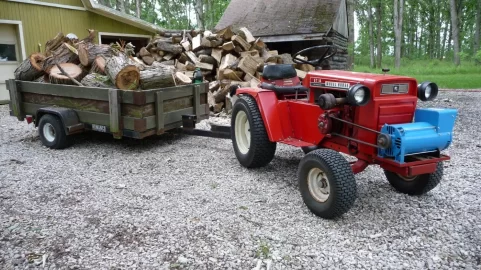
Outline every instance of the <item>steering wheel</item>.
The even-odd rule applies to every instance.
[[[292,57],[294,62],[298,64],[309,64],[315,67],[320,66],[322,62],[323,61],[328,59],[335,55],[337,51],[337,47],[332,45],[318,45],[320,46],[315,46],[304,49],[298,52]],[[308,51],[314,50],[317,49],[323,49],[326,48],[326,50],[322,56],[320,58],[308,61],[301,59],[297,58],[297,56]]]

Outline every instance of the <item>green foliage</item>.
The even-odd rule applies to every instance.
[[[451,61],[442,61],[437,59],[433,60],[414,60],[404,59],[402,60],[403,64],[399,70],[393,69],[394,63],[394,57],[384,57],[382,68],[390,68],[391,70],[388,74],[402,75],[416,78],[419,82],[428,80],[437,83],[440,88],[458,89],[462,88],[467,89],[481,89],[481,65],[476,65],[473,61],[464,63],[461,65],[456,67]],[[361,60],[357,60],[368,64],[355,65],[354,71],[382,74],[381,68],[373,69],[369,69],[369,59],[365,60]]]
[[[269,247],[268,243],[265,242],[261,242],[256,252],[256,256],[257,258],[266,259],[270,257],[271,255],[270,247]]]

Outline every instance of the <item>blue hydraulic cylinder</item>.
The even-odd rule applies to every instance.
[[[381,128],[381,133],[391,136],[391,147],[384,149],[379,149],[377,154],[381,157],[391,157],[400,163],[404,163],[405,156],[420,153],[439,151],[445,150],[451,144],[454,125],[457,115],[457,109],[424,108],[420,108],[415,111],[414,123],[410,123],[390,125],[386,124]]]

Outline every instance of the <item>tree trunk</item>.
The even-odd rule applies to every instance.
[[[84,74],[82,68],[75,64],[71,63],[61,63],[57,64],[70,76],[63,75],[61,71],[56,65],[52,67],[49,71],[49,82],[53,84],[58,84],[77,85],[74,81],[69,78],[69,76],[74,79],[78,81],[81,81]]]
[[[107,59],[105,65],[105,71],[111,80],[118,89],[127,90],[134,90],[138,89],[139,84],[140,74],[139,69],[134,65],[130,65],[127,56],[121,54],[118,56],[113,56]]]
[[[136,0],[136,17],[141,18],[141,0]]]
[[[401,55],[401,42],[402,34],[403,12],[403,0],[394,0],[394,21],[395,43],[395,68],[399,68],[400,67]]]
[[[382,1],[380,0],[378,0],[377,5],[376,11],[377,19],[377,66],[380,67],[381,67],[382,63],[382,28],[381,30],[382,24]]]
[[[91,87],[108,88],[114,88],[114,87],[108,76],[106,76],[96,73],[91,73],[87,75],[81,80],[82,84],[87,87]]]
[[[354,27],[354,11],[355,9],[354,4],[354,0],[348,0],[347,2],[348,18],[348,46],[349,52],[348,50],[347,68],[348,70],[352,70],[353,65],[354,61],[354,32],[355,34]]]
[[[198,26],[197,28],[201,30],[205,30],[204,17],[203,0],[194,0],[194,7],[196,15],[197,24]]]
[[[460,54],[459,56],[460,50],[459,35],[458,20],[458,16],[456,8],[456,0],[450,0],[451,23],[452,27],[452,35],[454,51],[454,64],[457,66],[461,65],[460,64]]]
[[[374,68],[375,66],[374,44],[373,29],[373,18],[372,14],[371,1],[369,0],[368,11],[368,15],[369,33],[369,38],[370,56],[370,68]]]
[[[175,85],[174,80],[174,76],[175,68],[171,66],[164,65],[160,66],[160,65],[153,68],[146,69],[140,72],[140,88],[144,90],[151,89],[161,88],[166,87],[171,87]]]
[[[478,0],[477,2],[476,9],[476,13],[475,17],[476,19],[475,28],[474,47],[474,53],[475,53],[480,50],[481,44],[481,36],[480,38],[481,32],[481,0]]]
[[[124,0],[116,0],[117,8],[120,12],[125,13],[125,7]]]
[[[15,79],[25,81],[32,81],[44,75],[45,73],[43,69],[42,69],[45,58],[42,54],[34,53],[28,58],[23,61],[17,68],[14,72]]]
[[[442,46],[440,50],[439,59],[442,60],[443,60],[446,46],[448,28],[446,25],[443,30],[443,39]]]

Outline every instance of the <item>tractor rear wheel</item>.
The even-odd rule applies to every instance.
[[[243,166],[249,168],[255,168],[265,166],[272,161],[276,150],[276,142],[270,142],[265,126],[255,99],[252,97],[247,95],[243,95],[236,101],[233,107],[231,122],[231,136],[236,157]]]
[[[440,182],[443,176],[443,162],[438,162],[436,170],[434,173],[418,175],[413,177],[405,177],[395,173],[385,170],[383,170],[389,182],[397,191],[405,194],[414,195],[421,195],[426,193],[430,191],[436,187]]]
[[[354,174],[350,165],[344,157],[336,151],[329,149],[317,149],[310,152],[303,157],[299,165],[298,172],[298,178],[301,195],[305,204],[311,212],[320,217],[328,219],[332,219],[340,216],[347,212],[353,205],[357,197],[357,188]]]

